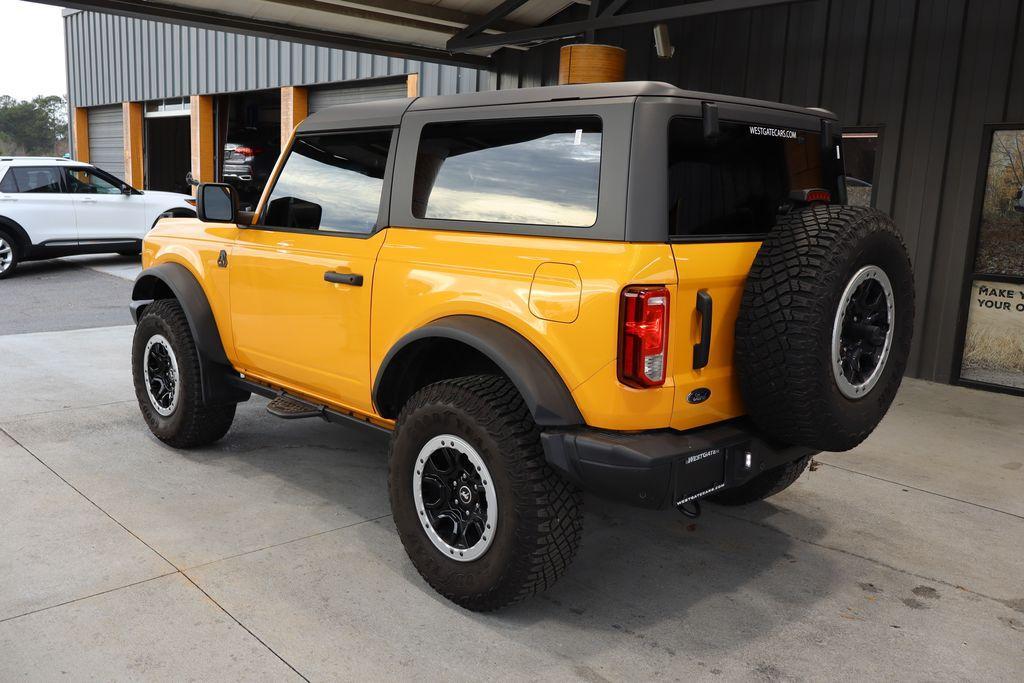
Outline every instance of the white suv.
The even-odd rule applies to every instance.
[[[60,158],[0,157],[0,279],[11,274],[19,261],[44,259],[83,253],[139,254],[142,239],[164,213],[176,217],[195,217],[193,197],[176,193],[136,190],[114,176],[88,164]]]

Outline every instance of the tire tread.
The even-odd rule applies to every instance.
[[[396,434],[415,411],[424,406],[442,404],[460,410],[494,437],[505,460],[506,468],[518,497],[515,508],[518,519],[515,556],[495,588],[474,594],[455,593],[438,584],[414,562],[421,576],[445,597],[473,611],[491,611],[503,608],[548,588],[567,570],[578,549],[582,533],[582,494],[578,488],[558,475],[546,462],[540,443],[540,432],[519,392],[506,377],[493,375],[475,375],[431,384],[413,395],[400,413],[396,427]]]
[[[176,448],[188,449],[210,444],[222,438],[230,428],[236,411],[236,404],[209,406],[203,404],[199,356],[187,318],[179,303],[172,299],[160,299],[146,307],[140,320],[140,326],[147,318],[154,318],[163,322],[170,330],[179,372],[187,380],[182,383],[183,393],[179,398],[179,410],[183,411],[180,422],[172,433],[162,429],[157,423],[145,389],[140,360],[133,363],[133,371],[138,399],[145,419],[154,435],[162,441]]]

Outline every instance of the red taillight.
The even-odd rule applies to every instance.
[[[240,146],[235,148],[235,152],[244,156],[254,156],[262,152],[263,150],[257,147],[244,146]]]
[[[811,188],[794,191],[790,194],[791,198],[796,201],[809,204],[814,203],[831,203],[831,194],[827,189],[817,188]]]
[[[669,290],[664,287],[630,287],[623,291],[621,306],[621,322],[618,373],[620,382],[641,388],[661,386],[665,383],[666,371],[669,314]]]

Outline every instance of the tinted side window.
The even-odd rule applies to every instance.
[[[383,180],[392,135],[391,131],[376,131],[364,133],[315,135],[297,138],[271,194],[263,224],[272,227],[298,228],[334,232],[370,233],[377,223],[383,187]]]
[[[121,188],[119,184],[115,185],[111,177],[84,168],[68,168],[68,179],[70,192],[80,194],[121,194]]]
[[[597,216],[602,136],[600,119],[596,117],[578,117],[427,124],[422,131],[415,172],[412,213],[419,218],[558,226],[588,227],[595,223]]]
[[[11,168],[20,192],[25,193],[60,193],[59,169],[50,167],[24,166]]]
[[[823,163],[820,134],[724,122],[717,137],[704,138],[701,120],[679,118],[672,121],[669,132],[669,233],[674,236],[756,235],[768,232],[775,226],[779,214],[789,210],[805,197],[805,190],[826,189],[833,198],[837,197],[834,178],[827,178]]]
[[[2,179],[0,179],[0,192],[7,193],[16,193],[18,190],[12,169],[8,169]]]

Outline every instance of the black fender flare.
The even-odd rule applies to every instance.
[[[166,263],[145,269],[138,276],[133,287],[131,309],[133,319],[137,324],[145,307],[150,304],[168,290],[181,305],[200,356],[200,366],[204,401],[208,405],[245,401],[249,398],[249,394],[222,380],[231,370],[231,364],[225,352],[215,318],[204,290],[197,279],[188,268],[176,263]]]
[[[171,214],[171,217],[195,218],[197,215],[195,210],[179,206],[175,206],[161,212],[155,217],[150,229],[154,228],[165,214]]]
[[[537,424],[542,427],[582,425],[584,421],[572,394],[548,359],[527,339],[509,327],[489,319],[470,315],[454,315],[436,320],[403,336],[389,351],[378,369],[373,388],[373,402],[382,416],[381,407],[391,404],[386,393],[394,387],[395,374],[401,372],[392,363],[401,352],[420,340],[438,338],[457,341],[473,348],[491,360],[512,382],[518,389]]]

